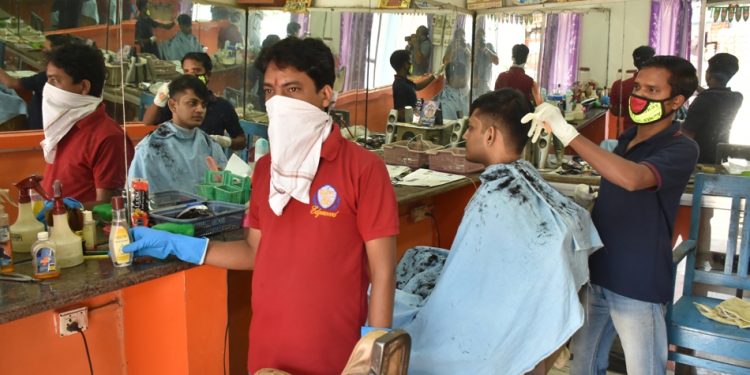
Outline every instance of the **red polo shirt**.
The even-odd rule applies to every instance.
[[[127,138],[127,148],[123,142],[124,133],[121,127],[105,113],[105,107],[102,103],[94,112],[78,121],[58,143],[55,160],[53,164],[46,165],[42,186],[49,194],[53,193],[53,182],[58,179],[62,182],[63,196],[74,198],[82,202],[94,202],[96,198],[96,189],[111,189],[124,188],[126,180],[125,162],[125,150],[127,149],[127,164],[131,163],[134,152],[132,142]]]
[[[252,181],[253,198],[250,205],[250,226],[260,230],[262,235],[256,256],[252,285],[252,319],[250,329],[249,365],[250,374],[264,367],[280,369],[298,375],[323,375],[340,374],[360,335],[360,329],[367,317],[368,264],[364,243],[369,240],[397,235],[398,231],[398,210],[394,191],[383,161],[375,154],[343,138],[336,125],[322,146],[320,165],[311,186],[309,205],[291,198],[280,217],[273,213],[268,202],[270,183],[270,154],[257,162]]]
[[[534,81],[530,76],[526,75],[524,69],[519,67],[514,66],[507,71],[499,74],[497,80],[496,80],[494,89],[496,90],[507,87],[513,88],[518,90],[528,98],[532,103],[534,100],[532,90]]]
[[[611,106],[610,111],[614,115],[623,117],[623,131],[635,125],[630,118],[628,111],[629,105],[629,95],[633,92],[635,73],[632,77],[623,81],[619,80],[615,81],[612,86],[610,92],[610,98]],[[619,112],[617,109],[619,105]]]

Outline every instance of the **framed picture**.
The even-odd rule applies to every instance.
[[[379,4],[379,8],[398,8],[405,9],[410,7],[411,0],[380,0]]]

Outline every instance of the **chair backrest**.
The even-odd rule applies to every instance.
[[[691,252],[688,257],[685,273],[685,281],[683,295],[692,295],[692,282],[729,287],[735,289],[750,289],[750,280],[748,276],[748,268],[750,261],[750,222],[747,217],[750,210],[750,178],[738,176],[698,174],[695,180],[691,216],[690,239],[697,242],[699,230],[701,208],[707,197],[715,197],[726,198],[720,204],[727,204],[730,210],[730,218],[727,238],[726,257],[723,270],[709,270],[695,269],[695,260],[696,252]],[[735,265],[735,256],[739,258]]]
[[[718,143],[717,146],[716,157],[717,163],[721,163],[729,157],[736,158],[742,158],[750,160],[750,145],[744,145],[724,143]]]

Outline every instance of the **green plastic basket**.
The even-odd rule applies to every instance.
[[[242,191],[240,188],[232,186],[217,186],[214,188],[215,196],[215,200],[227,202],[231,203],[242,204]]]
[[[215,200],[215,188],[217,187],[211,184],[200,184],[196,186],[197,190],[197,192],[199,195],[207,200]]]
[[[231,172],[225,171],[215,171],[207,170],[204,175],[204,184],[209,184],[217,186],[220,185],[226,185],[228,181],[231,176]]]

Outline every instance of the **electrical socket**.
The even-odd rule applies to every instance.
[[[78,332],[74,330],[68,330],[68,324],[77,323],[82,332],[88,328],[87,306],[78,308],[58,313],[56,321],[57,325],[57,331],[60,337],[71,335]]]
[[[433,209],[431,205],[422,205],[411,208],[410,213],[410,217],[413,222],[418,222],[426,219],[427,215],[431,213]]]

